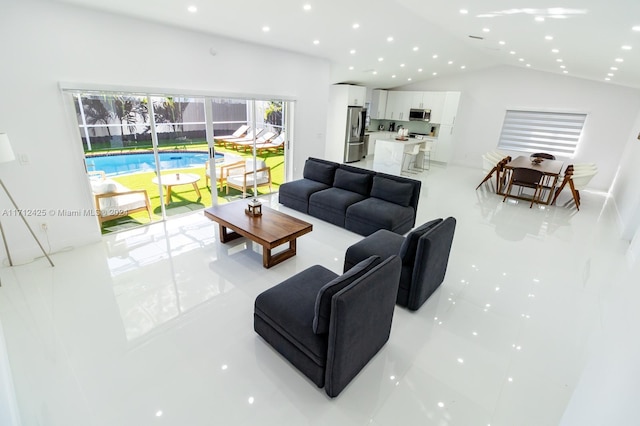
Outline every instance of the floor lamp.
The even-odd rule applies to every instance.
[[[46,252],[30,226],[22,212],[19,208],[2,180],[0,178],[0,185],[10,200],[17,213],[22,219],[34,239],[49,262],[51,266],[54,266],[53,262]],[[8,137],[6,133],[0,133],[0,163],[14,161],[15,157]],[[2,235],[4,245],[10,265],[13,266],[13,263],[10,254],[3,227],[0,220],[0,232]]]

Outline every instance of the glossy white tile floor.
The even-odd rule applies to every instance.
[[[390,341],[338,398],[331,400],[253,333],[253,302],[257,294],[310,265],[320,264],[340,273],[345,249],[362,237],[280,206],[274,196],[270,206],[313,223],[314,231],[298,240],[298,256],[269,270],[262,269],[260,249],[241,240],[225,246],[217,241],[217,226],[198,213],[104,238],[102,243],[54,255],[55,269],[40,260],[28,265],[1,269],[0,310],[23,425],[53,426],[226,425],[473,425],[486,426],[636,424],[639,414],[631,396],[638,394],[637,342],[638,313],[637,266],[630,264],[625,253],[628,245],[617,238],[613,210],[603,194],[584,192],[582,211],[561,206],[569,197],[564,193],[557,207],[529,209],[528,204],[505,203],[487,188],[473,191],[483,174],[478,170],[434,165],[430,171],[415,176],[424,180],[418,215],[418,224],[436,217],[456,216],[458,224],[445,283],[417,313],[396,308]],[[604,364],[616,361],[607,372]]]

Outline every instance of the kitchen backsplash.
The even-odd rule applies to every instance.
[[[395,130],[397,131],[400,126],[409,130],[409,132],[429,134],[433,131],[435,136],[437,136],[439,128],[439,124],[414,121],[381,120],[371,119],[369,123],[368,130],[369,132],[379,131],[379,126],[383,126],[382,131],[388,131],[391,123],[395,123]]]

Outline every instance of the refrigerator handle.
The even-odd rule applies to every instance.
[[[362,119],[362,114],[358,114],[357,134],[360,139],[361,139],[362,135],[362,124],[363,126]]]

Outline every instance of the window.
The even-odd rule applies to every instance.
[[[586,118],[586,114],[577,113],[507,110],[504,121],[498,147],[507,150],[526,152],[530,153],[539,152],[544,152],[563,157],[572,157],[575,153]]]

